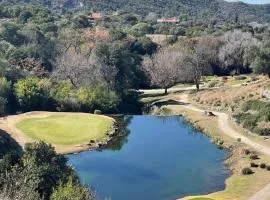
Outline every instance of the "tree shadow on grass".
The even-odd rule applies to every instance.
[[[21,153],[22,151],[22,149],[20,145],[11,137],[10,136],[6,131],[0,129],[0,159],[7,153],[12,151],[15,152]]]

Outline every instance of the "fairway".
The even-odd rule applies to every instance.
[[[56,145],[76,145],[87,144],[90,140],[94,140],[98,141],[103,139],[113,126],[113,119],[105,116],[96,115],[79,113],[62,113],[58,114],[53,114],[49,116],[42,118],[27,118],[23,120],[16,124],[16,128],[23,132],[27,136],[35,140],[39,140]]]

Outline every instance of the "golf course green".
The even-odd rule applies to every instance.
[[[104,116],[81,113],[62,113],[60,114],[53,114],[49,116],[42,118],[28,118],[24,119],[17,124],[16,123],[16,128],[23,132],[27,136],[35,140],[39,140],[56,145],[74,145],[87,144],[91,140],[99,141],[106,137],[106,134],[111,131],[114,121],[112,118]]]

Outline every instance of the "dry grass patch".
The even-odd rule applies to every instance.
[[[238,107],[244,102],[248,100],[254,99],[258,99],[262,97],[262,93],[264,89],[264,86],[270,83],[270,82],[266,77],[262,77],[259,81],[242,86],[234,87],[226,87],[218,89],[212,90],[204,90],[194,94],[190,95],[192,101],[193,101],[199,104],[214,107],[231,108],[233,109]]]

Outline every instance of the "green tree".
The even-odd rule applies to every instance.
[[[71,168],[67,164],[67,158],[63,155],[57,154],[52,146],[42,142],[38,143],[33,143],[25,145],[25,151],[22,158],[23,165],[28,167],[30,169],[28,177],[31,177],[31,173],[36,176],[39,180],[37,186],[37,191],[39,192],[40,196],[44,198],[48,200],[53,191],[53,188],[55,188],[62,182],[66,183],[69,177],[71,176],[75,178],[75,176]]]
[[[267,74],[270,78],[270,42],[268,41],[262,45],[257,54],[257,55],[254,60],[251,64],[251,67],[255,73],[260,74]]]
[[[86,188],[83,188],[77,180],[73,180],[71,176],[66,184],[60,183],[59,187],[55,189],[52,195],[51,200],[90,200],[94,199],[94,195],[91,191]]]
[[[112,91],[107,91],[104,87],[98,86],[100,87],[87,87],[85,86],[78,89],[77,93],[77,97],[79,105],[81,110],[86,112],[93,111],[96,109],[106,113],[112,111],[116,109],[119,102],[119,99],[117,95]]]
[[[126,38],[127,36],[128,35],[119,29],[117,29],[113,28],[115,29],[110,29],[110,31],[109,32],[112,39],[113,40],[121,40]]]
[[[0,24],[0,40],[4,40],[14,45],[20,45],[24,43],[25,39],[25,37],[20,33],[19,32],[19,28],[16,24],[9,22],[5,22]]]
[[[79,107],[76,97],[76,95],[73,89],[73,86],[70,81],[61,81],[53,86],[50,92],[51,97],[53,98],[57,105],[57,110],[60,111],[78,111]]]
[[[85,28],[91,26],[90,22],[89,21],[86,16],[82,15],[77,15],[79,16],[75,16],[72,21],[72,27],[75,29],[81,28]]]
[[[137,37],[141,37],[147,35],[145,34],[150,34],[154,32],[154,30],[152,26],[146,23],[140,22],[142,23],[139,23],[131,27],[130,31],[129,29],[130,34],[131,34]]]
[[[150,38],[145,37],[141,37],[134,41],[131,45],[131,50],[139,54],[144,55],[146,54],[151,55],[155,52],[156,52],[157,48],[157,44],[156,44],[149,39]]]
[[[28,78],[20,80],[15,84],[15,95],[18,102],[22,110],[25,111],[38,110],[42,109],[42,106],[40,105],[43,100],[44,96],[44,92],[42,87],[40,85],[40,79],[36,77],[28,77]]]
[[[0,114],[4,114],[5,113],[7,104],[10,98],[11,92],[11,82],[9,82],[5,77],[1,77],[3,78],[0,78]]]

